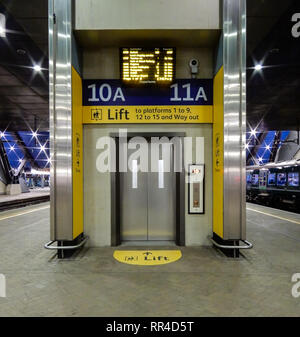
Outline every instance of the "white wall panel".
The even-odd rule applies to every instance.
[[[75,29],[80,30],[97,30],[120,29],[219,29],[220,25],[219,20],[219,0],[145,0],[75,0],[76,18]]]

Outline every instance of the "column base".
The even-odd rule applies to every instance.
[[[213,240],[217,243],[224,246],[239,246],[239,240],[225,240],[218,236],[217,234],[213,233]],[[239,258],[240,252],[240,250],[238,249],[234,249],[228,248],[228,249],[215,246],[216,247],[224,253],[227,257],[238,258]]]

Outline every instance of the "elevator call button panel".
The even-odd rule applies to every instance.
[[[188,210],[189,214],[203,214],[204,212],[204,165],[202,164],[193,164],[189,166],[189,182],[188,180],[189,187],[189,208]]]

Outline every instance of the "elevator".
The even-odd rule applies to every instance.
[[[134,153],[138,147],[135,141],[139,142],[139,137],[130,140],[130,145],[134,150],[127,149],[127,154],[128,172],[120,172],[120,221],[121,241],[175,241],[176,233],[176,174],[174,171],[174,153],[173,144],[163,144],[166,146],[165,151],[159,146],[151,148],[151,143],[149,139],[139,149],[144,152],[139,159],[134,159]]]
[[[125,243],[129,244],[136,242],[142,243],[146,241],[164,244],[168,242],[181,246],[185,246],[185,172],[183,168],[184,149],[183,144],[185,132],[129,132],[125,140],[117,134],[111,132],[110,137],[115,138],[116,148],[116,172],[111,173],[111,244],[115,246]]]

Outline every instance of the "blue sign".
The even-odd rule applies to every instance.
[[[213,80],[209,79],[183,79],[181,80],[177,80],[169,86],[137,86],[135,87],[125,86],[121,80],[83,80],[83,106],[128,106],[173,105],[188,105],[192,106],[207,105],[213,105]]]

